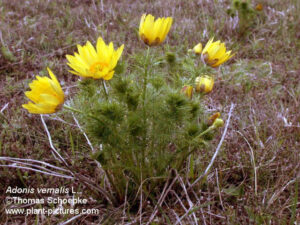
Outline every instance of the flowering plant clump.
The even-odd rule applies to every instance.
[[[118,62],[123,51],[124,45],[115,50],[111,41],[107,46],[101,37],[97,39],[96,50],[88,40],[84,46],[77,45],[78,52],[73,55],[67,55],[68,65],[71,69],[71,73],[86,78],[79,82],[79,93],[70,101],[72,105],[64,105],[64,108],[76,112],[86,133],[91,139],[95,146],[100,146],[92,156],[105,172],[114,196],[121,203],[125,200],[135,202],[139,191],[147,198],[152,199],[156,193],[160,193],[172,170],[183,174],[190,163],[196,163],[186,160],[191,156],[207,146],[216,130],[224,124],[219,112],[214,114],[208,118],[202,98],[207,94],[212,91],[214,83],[213,75],[202,75],[210,72],[204,64],[199,68],[190,55],[185,56],[183,63],[177,63],[175,54],[166,52],[166,60],[162,62],[160,50],[150,47],[160,44],[165,40],[173,21],[171,17],[154,19],[152,15],[144,14],[141,19],[139,31],[139,36],[148,46],[145,54],[139,55],[131,60],[132,65],[130,73],[126,72]],[[55,113],[64,102],[64,94],[54,74],[48,69],[51,79],[44,77],[39,77],[29,85],[32,90],[24,94],[33,102],[23,105],[31,113]],[[194,49],[197,54],[202,53],[208,66],[215,67],[220,65],[232,57],[231,52],[227,52],[224,44],[211,39],[202,51],[202,45],[198,44]],[[182,73],[182,76],[174,76],[173,71]],[[203,170],[203,166],[200,162],[198,170]],[[106,85],[105,80],[112,80]],[[193,94],[194,90],[199,93]]]
[[[247,31],[257,23],[259,22],[255,20],[260,17],[263,9],[263,4],[259,3],[255,5],[257,6],[251,5],[251,1],[247,0],[232,0],[231,8],[230,6],[227,10],[227,14],[231,17],[234,17],[238,19],[238,24],[237,28],[240,35],[244,35],[248,33],[245,31]]]

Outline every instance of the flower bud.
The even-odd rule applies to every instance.
[[[196,54],[200,55],[202,51],[202,45],[203,44],[199,43],[195,46],[194,46],[193,50],[195,53]]]
[[[237,10],[239,8],[240,4],[240,0],[234,0],[233,3],[234,6]]]
[[[246,11],[248,8],[248,2],[242,2],[241,5],[242,10]]]
[[[167,53],[166,54],[166,58],[169,64],[170,63],[171,64],[175,62],[176,60],[176,55],[174,53],[170,52],[169,52]]]
[[[188,53],[193,53],[195,51],[192,49],[188,49]]]
[[[189,85],[185,85],[181,90],[182,93],[190,99],[192,99],[193,91],[193,87]]]
[[[207,75],[203,75],[205,76],[201,76],[197,77],[195,81],[196,89],[197,92],[206,93],[207,93],[211,92],[214,84],[214,79],[211,77]]]
[[[215,120],[219,118],[220,116],[220,112],[217,112],[215,113],[208,118],[208,121],[207,123],[210,127],[215,121]]]
[[[258,11],[262,11],[263,9],[263,5],[260,3],[256,5],[255,9]]]
[[[217,118],[214,122],[212,126],[215,128],[218,128],[223,126],[224,124],[224,122],[221,118]]]

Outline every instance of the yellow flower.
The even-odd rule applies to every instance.
[[[66,64],[74,70],[69,71],[76,75],[83,77],[90,77],[95,79],[99,79],[110,80],[113,76],[115,67],[123,51],[124,45],[120,46],[116,51],[111,41],[107,46],[101,37],[99,37],[96,46],[96,50],[93,46],[89,41],[83,46],[77,45],[78,52],[73,55],[65,55],[69,63]]]
[[[196,89],[197,92],[208,93],[212,91],[214,83],[214,79],[211,77],[207,75],[205,75],[197,77],[195,81]]]
[[[189,85],[185,85],[181,90],[182,93],[189,98],[192,99],[193,93],[193,87]]]
[[[153,46],[158,45],[164,41],[171,27],[173,21],[172,17],[170,17],[164,18],[166,17],[159,18],[154,21],[154,17],[150,14],[146,15],[147,14],[143,14],[140,21],[139,34],[140,37],[144,42],[146,44],[149,46]]]
[[[36,76],[36,80],[35,80],[29,84],[31,91],[26,91],[25,94],[32,102],[29,101],[27,104],[23,104],[22,107],[26,109],[31,113],[36,114],[49,114],[54,113],[61,108],[60,107],[64,102],[64,94],[60,85],[56,77],[51,70],[47,68],[49,74],[51,78],[45,77]]]
[[[220,41],[213,42],[213,38],[211,38],[206,45],[202,52],[202,55],[204,60],[208,65],[212,67],[216,67],[220,65],[230,59],[234,54],[231,54],[231,51],[226,51],[225,43],[221,43]]]
[[[201,54],[202,50],[202,45],[203,44],[199,43],[195,46],[194,46],[193,50],[195,53],[196,54]]]

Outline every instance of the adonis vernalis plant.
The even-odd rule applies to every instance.
[[[255,26],[258,22],[256,19],[260,17],[261,12],[263,9],[263,5],[260,3],[256,4],[255,8],[254,5],[252,7],[251,1],[247,0],[232,0],[232,4],[231,5],[227,10],[227,14],[232,17],[237,17],[238,19],[238,27],[237,25],[238,33],[242,36],[248,34],[251,27],[255,27]]]
[[[67,109],[76,112],[86,132],[96,146],[101,146],[92,157],[99,162],[107,177],[118,203],[122,203],[125,199],[136,204],[139,191],[147,199],[152,199],[161,192],[164,185],[171,175],[171,171],[184,174],[189,166],[188,158],[207,146],[215,131],[224,124],[219,112],[208,117],[205,112],[205,107],[201,100],[204,95],[212,91],[214,80],[212,76],[200,75],[191,58],[187,55],[188,71],[195,71],[195,74],[184,75],[170,79],[167,72],[170,67],[177,71],[185,71],[185,66],[181,63],[176,63],[176,56],[172,53],[167,53],[166,62],[160,65],[161,57],[156,57],[158,53],[149,47],[160,44],[165,40],[173,21],[171,17],[154,19],[152,15],[142,15],[139,31],[140,37],[148,46],[145,53],[136,58],[129,73],[118,68],[117,64],[123,51],[124,44],[115,51],[112,42],[107,46],[101,37],[97,39],[96,50],[89,41],[83,46],[77,45],[78,52],[73,55],[67,55],[68,65],[73,69],[69,72],[88,79],[79,80],[79,93],[70,101],[71,105],[63,105]],[[30,85],[32,92],[26,92],[26,96],[34,102],[22,106],[32,113],[55,113],[64,102],[64,95],[54,74],[48,69],[51,79],[38,77]],[[203,54],[207,54],[207,63],[214,67],[220,65],[231,57],[230,53],[226,52],[225,45],[211,40],[202,51],[202,45],[198,45],[195,49]],[[111,80],[106,86],[103,80]],[[203,65],[203,72],[207,68]],[[194,93],[194,90],[203,94]]]

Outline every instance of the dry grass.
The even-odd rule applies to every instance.
[[[0,168],[0,191],[3,201],[7,195],[5,191],[8,186],[29,187],[73,187],[83,192],[83,197],[89,199],[88,208],[99,208],[101,213],[97,216],[83,215],[69,222],[72,224],[146,224],[150,217],[154,219],[152,224],[293,224],[300,223],[299,197],[300,125],[300,66],[300,33],[299,0],[261,0],[265,9],[254,19],[255,24],[246,35],[240,35],[234,27],[234,22],[226,13],[226,8],[231,4],[229,0],[209,1],[183,1],[177,0],[155,1],[120,1],[98,0],[72,1],[60,0],[50,1],[34,0],[30,1],[0,0],[0,38],[2,50],[0,56],[0,156],[37,159],[63,168],[50,153],[49,142],[39,116],[30,115],[19,106],[26,101],[23,93],[29,81],[38,73],[45,74],[45,68],[49,65],[63,83],[69,96],[76,91],[72,86],[76,84],[77,78],[69,74],[64,55],[73,53],[76,49],[76,44],[82,44],[87,40],[94,42],[100,35],[107,41],[113,40],[117,47],[124,42],[126,46],[123,59],[129,54],[137,54],[144,45],[138,41],[137,32],[140,16],[145,12],[160,16],[173,16],[175,21],[167,41],[171,50],[176,52],[179,57],[200,41],[204,43],[212,36],[223,41],[237,53],[234,59],[221,68],[214,90],[206,99],[209,111],[219,110],[225,119],[232,101],[236,105],[225,141],[213,167],[205,180],[195,188],[187,190],[189,185],[184,178],[178,176],[167,184],[163,193],[157,197],[158,204],[143,204],[143,209],[129,205],[111,206],[95,188],[88,189],[80,180],[73,181],[12,168]],[[75,173],[85,177],[95,184],[107,184],[104,176],[90,156],[91,150],[83,134],[78,128],[72,116],[60,114],[45,119],[55,145]],[[7,205],[3,202],[0,211],[0,224],[20,224],[24,223],[57,224],[71,219],[74,215],[50,216],[38,216],[8,215],[4,213]],[[206,166],[214,153],[214,148],[210,153],[200,158]],[[61,119],[68,122],[62,124]],[[252,0],[252,5],[258,2]]]

